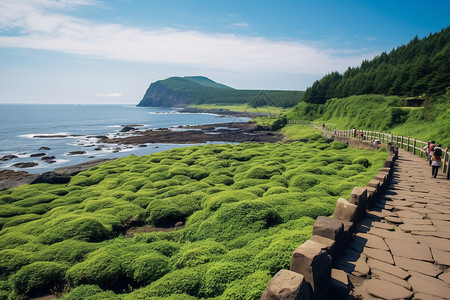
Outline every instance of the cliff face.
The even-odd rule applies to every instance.
[[[167,87],[163,84],[158,82],[153,82],[147,90],[143,98],[137,106],[163,107],[184,107],[193,104],[194,97],[187,92],[183,91],[177,91]]]

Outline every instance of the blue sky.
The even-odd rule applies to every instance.
[[[363,59],[370,59],[383,51],[388,51],[407,43],[417,35],[421,38],[449,26],[450,0],[419,1],[415,0],[340,1],[330,0],[303,1],[299,0],[220,0],[59,0],[0,0],[0,103],[116,103],[137,104],[151,82],[173,76],[202,75],[224,84],[241,89],[269,89],[304,90],[323,75],[333,71],[343,72],[349,66],[358,66]]]

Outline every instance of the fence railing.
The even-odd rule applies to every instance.
[[[426,149],[429,142],[419,140],[415,138],[407,137],[390,133],[374,131],[349,129],[350,130],[340,130],[328,128],[327,126],[319,126],[315,123],[309,121],[297,120],[289,120],[287,124],[292,125],[296,125],[300,124],[309,125],[322,130],[327,131],[332,134],[338,136],[354,138],[375,143],[379,142],[383,144],[391,143],[392,145],[397,146],[405,150],[421,157],[427,158],[427,153]],[[448,147],[443,150],[442,165],[440,170],[446,175],[447,179],[450,179],[450,160]]]

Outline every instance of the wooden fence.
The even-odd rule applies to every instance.
[[[428,142],[419,140],[415,138],[406,137],[389,133],[364,130],[356,130],[352,129],[346,130],[340,130],[319,126],[315,123],[309,121],[295,120],[289,120],[288,125],[301,124],[309,125],[316,128],[325,130],[334,135],[340,136],[357,138],[362,140],[371,141],[375,143],[379,141],[380,143],[385,144],[391,143],[391,144],[421,157],[427,158],[427,151],[423,149],[427,147]],[[450,161],[448,147],[443,150],[443,155],[441,171],[446,175],[447,179],[450,179]]]

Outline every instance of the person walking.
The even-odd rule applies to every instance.
[[[439,169],[441,165],[442,150],[440,145],[438,145],[433,148],[433,155],[431,159],[432,173],[432,177],[436,178]]]

